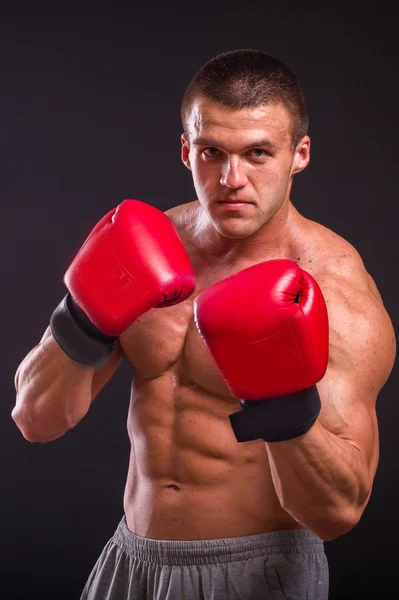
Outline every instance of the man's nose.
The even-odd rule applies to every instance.
[[[245,171],[245,169],[240,160],[239,157],[228,157],[223,165],[220,181],[221,184],[231,189],[237,189],[245,186],[248,181]]]

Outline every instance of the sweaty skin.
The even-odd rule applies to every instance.
[[[240,409],[239,401],[231,396],[195,326],[193,315],[194,298],[203,288],[256,263],[276,258],[292,259],[312,275],[321,287],[329,310],[330,330],[330,358],[326,375],[318,385],[322,408],[318,421],[322,427],[358,449],[364,463],[362,470],[366,490],[370,489],[378,461],[378,432],[374,407],[376,394],[388,376],[394,352],[392,329],[379,293],[356,250],[336,233],[300,215],[289,200],[293,176],[305,168],[309,161],[310,138],[306,135],[293,149],[290,116],[280,104],[234,111],[200,97],[194,104],[182,138],[182,161],[191,170],[198,200],[171,209],[166,213],[175,225],[189,255],[196,274],[197,286],[192,296],[182,303],[168,308],[155,308],[140,317],[120,338],[120,348],[114,352],[113,365],[94,374],[92,400],[109,377],[123,354],[134,368],[128,423],[131,453],[124,498],[124,508],[129,529],[140,536],[157,539],[194,540],[234,537],[290,528],[303,528],[302,524],[283,508],[276,490],[284,495],[284,486],[270,460],[279,460],[262,440],[237,443],[227,415]],[[373,375],[373,390],[365,392],[361,386],[371,368],[370,356],[380,351],[379,339],[388,347],[386,360],[380,357],[381,369]],[[349,370],[349,389],[359,389],[360,398],[335,392],[341,388]],[[251,202],[237,210],[220,200]]]
[[[188,540],[243,536],[274,530],[303,527],[281,508],[273,483],[265,443],[259,440],[240,444],[236,442],[227,416],[239,409],[239,401],[231,397],[209,353],[196,329],[193,318],[194,297],[205,287],[248,266],[250,261],[227,263],[206,258],[192,235],[200,208],[198,201],[170,210],[169,215],[175,223],[188,251],[197,275],[197,287],[194,294],[182,304],[165,309],[153,309],[138,319],[120,339],[124,355],[135,366],[128,422],[128,430],[131,443],[131,455],[124,499],[124,507],[129,529],[141,536],[158,539]],[[273,254],[258,255],[254,263],[279,257],[294,260],[318,280],[329,256],[345,255],[349,260],[354,251],[347,242],[329,230],[300,216],[290,204],[285,218],[293,235],[286,240],[285,248]],[[365,270],[360,276],[366,289],[380,302],[378,293]]]
[[[305,135],[293,149],[290,116],[280,104],[234,111],[200,97],[195,101],[182,138],[182,162],[191,170],[198,200],[170,209],[166,213],[175,225],[192,262],[198,283],[194,292],[185,302],[166,308],[154,308],[140,317],[121,335],[107,363],[94,372],[89,396],[83,383],[92,376],[86,368],[85,379],[65,356],[66,370],[76,377],[76,394],[71,386],[71,421],[76,425],[124,357],[135,367],[127,427],[132,446],[124,498],[124,508],[129,529],[140,536],[157,539],[196,540],[245,536],[274,530],[316,527],[323,539],[332,539],[355,526],[368,501],[379,458],[378,429],[375,407],[377,396],[388,377],[395,357],[395,339],[392,326],[379,293],[359,254],[348,242],[329,229],[302,216],[289,200],[293,176],[303,170],[309,162],[310,138]],[[329,316],[329,360],[326,374],[317,385],[322,407],[318,420],[308,433],[292,441],[267,444],[261,440],[237,443],[227,417],[240,409],[239,401],[231,396],[193,321],[193,303],[198,293],[206,287],[253,264],[277,258],[291,259],[315,278],[325,297]],[[54,437],[43,433],[48,441],[66,433],[58,431],[53,409],[46,408],[42,430],[54,431]],[[55,343],[53,353],[61,361],[62,353]],[[240,208],[224,202],[243,202]],[[41,342],[51,335],[48,328]],[[265,364],[265,386],[267,390],[267,368]],[[29,367],[24,376],[29,382]]]

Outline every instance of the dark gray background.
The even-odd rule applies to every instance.
[[[397,113],[397,34],[393,14],[382,4],[350,3],[321,8],[303,3],[277,5],[252,1],[236,6],[213,3],[137,8],[121,15],[110,10],[95,14],[29,14],[26,10],[12,16],[3,14],[0,24],[1,95],[0,124],[2,234],[0,238],[2,259],[1,480],[1,597],[10,600],[24,598],[77,599],[95,560],[120,520],[129,449],[126,426],[131,368],[125,362],[96,400],[86,418],[63,438],[48,444],[31,444],[24,439],[9,416],[15,401],[13,378],[20,361],[39,340],[53,310],[65,292],[61,277],[95,221],[125,198],[137,198],[163,209],[195,199],[190,173],[181,165],[179,107],[182,94],[193,73],[214,54],[234,48],[252,47],[267,50],[285,62],[298,76],[304,89],[310,115],[311,163],[295,180],[291,200],[302,214],[332,229],[355,245],[376,282],[396,329],[397,325],[397,208],[396,189],[398,128]],[[397,581],[396,537],[399,533],[396,511],[398,483],[397,456],[398,376],[394,370],[377,403],[381,441],[381,456],[372,496],[361,522],[348,534],[325,545],[331,568],[331,600],[389,597],[386,588]]]

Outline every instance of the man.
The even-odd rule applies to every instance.
[[[308,165],[310,154],[307,114],[302,92],[294,75],[278,60],[259,50],[237,50],[214,57],[200,69],[188,86],[182,104],[182,162],[191,170],[198,200],[163,212],[137,201],[125,201],[99,221],[64,276],[69,293],[54,312],[42,340],[21,363],[15,378],[17,401],[12,416],[25,437],[32,442],[56,439],[78,423],[125,356],[135,368],[128,422],[131,456],[125,492],[123,519],[94,566],[81,598],[245,599],[270,598],[328,598],[328,568],[323,544],[354,528],[368,503],[378,462],[378,430],[375,407],[377,396],[390,374],[395,356],[394,332],[378,291],[356,250],[334,232],[301,216],[289,200],[293,177]]]

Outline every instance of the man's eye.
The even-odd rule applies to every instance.
[[[259,148],[255,148],[250,151],[253,157],[258,158],[263,158],[267,156],[267,152],[264,150]]]
[[[207,155],[205,156],[213,157],[218,156],[219,152],[219,151],[217,148],[213,147],[208,147],[203,150],[203,154]]]

